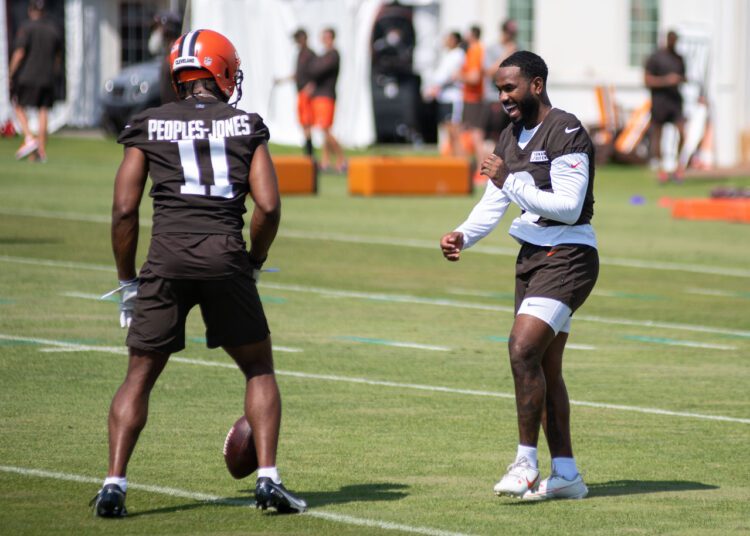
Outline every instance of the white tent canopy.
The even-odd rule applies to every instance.
[[[193,0],[190,15],[190,29],[213,29],[226,35],[236,46],[240,55],[244,74],[243,93],[239,108],[261,114],[269,126],[273,141],[285,144],[299,144],[303,137],[296,118],[296,88],[292,81],[274,85],[274,79],[289,77],[294,72],[297,50],[291,36],[297,28],[303,27],[308,31],[310,47],[321,53],[319,35],[326,26],[336,30],[336,45],[341,57],[340,75],[337,87],[337,104],[333,132],[347,146],[366,146],[376,141],[370,84],[370,36],[374,21],[383,0],[258,0],[240,3],[233,0]]]

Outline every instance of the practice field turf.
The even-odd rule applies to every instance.
[[[750,530],[750,226],[726,223],[675,221],[658,202],[660,197],[704,197],[715,184],[750,186],[748,178],[658,187],[643,168],[602,167],[597,173],[595,219],[602,260],[601,277],[593,295],[574,318],[565,368],[572,404],[574,449],[591,491],[584,501],[531,504],[493,496],[492,487],[514,455],[517,435],[506,339],[512,321],[514,242],[506,235],[511,213],[491,236],[453,265],[441,259],[438,238],[461,222],[479,196],[443,198],[350,198],[342,176],[323,176],[319,196],[284,198],[281,230],[267,264],[281,272],[264,274],[260,290],[271,325],[284,407],[279,464],[285,483],[308,500],[311,510],[303,516],[280,516],[251,509],[253,478],[235,482],[225,469],[221,451],[225,433],[242,411],[243,378],[225,354],[207,350],[199,312],[189,318],[187,349],[171,360],[152,396],[150,421],[133,456],[129,474],[128,519],[96,520],[87,505],[106,473],[106,417],[111,397],[124,376],[126,358],[115,302],[95,299],[117,283],[108,239],[112,181],[122,151],[113,141],[53,137],[47,165],[13,161],[17,140],[0,140],[0,534],[469,534],[741,534]],[[144,200],[139,258],[143,259],[149,236],[150,201]],[[542,471],[550,470],[546,447],[540,445]]]

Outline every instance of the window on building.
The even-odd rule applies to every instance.
[[[120,3],[121,63],[123,67],[149,59],[148,43],[150,28],[155,9],[152,2],[126,1]]]
[[[659,0],[631,0],[630,11],[630,47],[629,62],[631,66],[642,67],[650,54],[656,49],[658,44]]]
[[[518,33],[517,38],[519,49],[525,49],[529,50],[533,49],[534,41],[534,0],[509,0],[508,7],[508,17],[513,19],[517,22],[518,28]]]

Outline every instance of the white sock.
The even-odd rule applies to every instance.
[[[127,477],[106,477],[104,481],[103,486],[111,484],[116,484],[121,488],[123,492],[127,491]]]
[[[561,457],[552,458],[552,467],[553,471],[567,480],[572,480],[579,474],[576,463],[575,458]]]
[[[528,446],[520,444],[519,443],[517,451],[516,462],[522,458],[526,458],[530,465],[535,468],[538,468],[538,464],[537,447]]]
[[[271,479],[274,483],[279,484],[282,482],[279,476],[277,468],[274,466],[272,467],[263,467],[258,469],[257,474],[257,478],[267,477]]]

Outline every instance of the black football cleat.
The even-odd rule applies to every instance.
[[[127,511],[125,507],[125,503],[126,493],[116,484],[109,484],[102,487],[95,497],[91,501],[89,505],[94,507],[95,515],[99,517],[112,518],[123,517],[127,515]]]
[[[267,477],[262,477],[257,480],[255,493],[256,507],[265,510],[270,507],[276,509],[278,513],[304,513],[307,509],[307,503],[302,499],[294,495],[290,492],[281,484],[274,483],[272,479]]]

